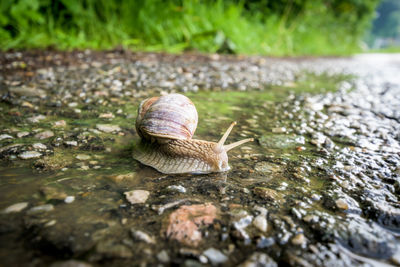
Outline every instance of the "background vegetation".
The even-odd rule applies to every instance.
[[[378,0],[246,0],[242,1],[228,0],[224,1],[176,0],[164,1],[158,0],[0,0],[0,45],[2,50],[53,47],[59,49],[109,49],[121,45],[134,50],[179,52],[186,50],[195,50],[205,52],[214,52],[279,55],[296,55],[347,54],[359,51],[361,41],[372,20]]]

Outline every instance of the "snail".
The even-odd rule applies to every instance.
[[[134,146],[133,153],[133,157],[141,163],[152,167],[160,172],[168,174],[187,173],[200,173],[223,172],[229,170],[228,159],[227,152],[232,149],[249,141],[253,141],[252,137],[227,145],[223,145],[236,122],[232,123],[221,138],[217,143],[203,140],[191,139],[196,129],[198,120],[198,115],[195,107],[191,100],[185,96],[180,94],[169,94],[164,96],[148,98],[141,102],[138,111],[138,116],[136,122],[136,130],[142,140]]]

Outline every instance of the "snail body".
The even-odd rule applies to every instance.
[[[170,94],[165,96],[149,98],[145,100],[140,104],[138,112],[138,117],[136,121],[136,129],[142,140],[134,146],[133,157],[144,165],[150,166],[163,173],[171,174],[180,173],[202,173],[221,172],[229,170],[228,159],[227,153],[230,149],[252,140],[251,138],[242,140],[225,146],[224,143],[236,122],[232,123],[221,139],[218,143],[203,140],[191,139],[197,126],[198,116],[193,103],[185,96],[178,94]]]

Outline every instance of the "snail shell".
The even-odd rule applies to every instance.
[[[156,139],[159,141],[165,139],[191,139],[196,129],[198,121],[198,116],[197,111],[193,103],[186,96],[179,94],[171,94],[159,97],[152,97],[141,102],[138,112],[138,117],[136,121],[136,130],[141,137],[150,140],[150,141]]]
[[[133,157],[141,163],[152,167],[163,173],[171,174],[174,173],[201,173],[220,172],[229,170],[227,151],[242,144],[254,140],[251,138],[242,140],[225,146],[224,143],[236,122],[232,123],[221,139],[218,143],[203,140],[191,139],[197,126],[198,116],[195,106],[188,98],[180,94],[171,94],[160,97],[152,97],[141,102],[138,111],[138,116],[136,122],[136,129],[142,140],[134,146],[133,153]]]

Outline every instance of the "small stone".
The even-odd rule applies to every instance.
[[[74,196],[67,196],[64,200],[65,203],[69,204],[73,202],[74,202],[75,198]]]
[[[254,169],[258,172],[260,172],[266,174],[271,174],[276,173],[281,171],[281,169],[279,165],[274,164],[267,162],[259,162],[255,165]]]
[[[268,224],[267,226],[267,221],[265,217],[266,216],[259,214],[261,215],[256,216],[253,222],[253,225],[261,231],[264,232],[266,232],[267,228]]]
[[[52,220],[48,222],[43,226],[48,227],[55,225],[57,222],[56,220]]]
[[[255,187],[253,191],[255,195],[259,196],[259,197],[267,200],[271,200],[272,201],[277,200],[278,196],[278,192],[272,189],[263,187]]]
[[[163,263],[167,263],[170,262],[170,258],[166,250],[163,250],[159,252],[156,256],[159,261]]]
[[[344,199],[337,199],[335,203],[338,208],[342,210],[348,210],[349,208],[348,204],[347,203]]]
[[[102,124],[98,124],[97,123],[96,128],[99,130],[106,133],[110,133],[117,132],[121,131],[121,129],[118,125]]]
[[[31,133],[25,131],[23,132],[19,132],[17,133],[17,137],[20,138],[27,136]]]
[[[132,204],[134,204],[145,203],[148,198],[150,194],[150,192],[145,190],[132,190],[134,191],[125,192],[124,195],[125,195],[127,200]]]
[[[180,185],[171,185],[166,188],[172,191],[176,191],[182,193],[186,193],[186,188]]]
[[[102,113],[104,114],[100,114],[99,117],[100,118],[102,118],[111,119],[115,117],[112,113]]]
[[[260,252],[254,252],[246,261],[239,265],[239,267],[277,267],[278,265],[271,257],[264,253]]]
[[[74,260],[66,260],[68,261],[64,261],[56,262],[51,264],[50,267],[92,267],[92,265],[88,263],[82,261]]]
[[[10,213],[19,212],[26,208],[28,205],[28,203],[26,202],[20,202],[22,203],[17,203],[10,206],[3,210],[3,213]]]
[[[15,138],[10,135],[6,134],[2,134],[1,136],[0,134],[0,141],[7,139],[13,139]]]
[[[88,155],[82,154],[78,154],[76,157],[76,159],[81,160],[89,160],[91,157]]]
[[[155,239],[148,234],[144,232],[139,230],[131,229],[131,234],[134,239],[138,240],[143,241],[149,244],[154,244],[156,243]]]
[[[44,131],[36,134],[34,137],[43,140],[41,139],[46,139],[54,136],[54,133],[52,131],[48,130],[49,131]]]
[[[76,102],[72,102],[68,104],[68,107],[77,107],[78,105],[78,103]]]
[[[38,150],[46,150],[47,148],[47,146],[41,143],[35,143],[31,146],[35,149]]]
[[[203,252],[203,253],[210,261],[212,265],[216,266],[217,265],[225,263],[228,259],[229,258],[220,251],[214,248],[210,248]]]
[[[67,124],[65,120],[59,120],[61,121],[57,121],[53,123],[53,126],[56,127],[65,127]]]
[[[208,225],[212,224],[214,220],[217,216],[217,209],[214,205],[210,204],[199,204],[187,206],[187,205],[182,206],[177,210],[171,213],[169,217],[166,233],[167,238],[176,240],[181,243],[185,245],[194,247],[198,246],[202,239],[202,234],[199,228],[203,225]]]
[[[63,143],[67,146],[77,146],[78,144],[78,142],[76,141],[66,141]]]
[[[42,155],[41,153],[34,151],[28,151],[24,152],[18,155],[19,158],[22,159],[26,160],[27,159],[32,159],[41,157]]]
[[[305,241],[306,240],[304,234],[300,234],[302,233],[295,235],[292,239],[291,241],[293,245],[302,245]]]
[[[277,128],[272,128],[272,132],[275,133],[286,133],[287,129],[284,127],[275,127]]]
[[[30,214],[34,214],[39,213],[52,211],[54,208],[55,207],[51,204],[44,204],[46,205],[42,205],[34,207],[27,211],[29,212],[26,213]]]
[[[37,123],[42,120],[46,119],[47,118],[43,115],[39,115],[29,118],[28,119],[29,122],[33,123]]]

